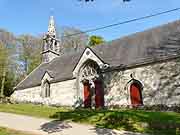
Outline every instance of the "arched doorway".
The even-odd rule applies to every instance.
[[[92,61],[93,60],[89,60],[81,67],[79,76],[80,78],[80,83],[83,84],[83,99],[84,107],[93,107],[93,106],[97,108],[105,106],[104,105],[104,91],[101,79],[100,69],[96,62]]]
[[[141,85],[139,83],[133,82],[135,83],[132,83],[130,87],[130,91],[131,105],[134,106],[139,106],[143,105],[142,94],[141,92],[142,88],[141,90]]]

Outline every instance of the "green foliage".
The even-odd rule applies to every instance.
[[[16,77],[14,74],[16,71],[16,46],[15,48],[16,43],[15,38],[13,34],[9,32],[4,30],[0,30],[0,63],[0,81],[1,95],[2,97],[8,95],[8,97],[11,92],[12,94],[13,86],[13,82]],[[12,75],[14,76],[11,76]]]
[[[91,35],[88,45],[90,46],[94,46],[104,43],[106,41],[102,38],[104,37],[98,36],[93,35],[92,37]]]
[[[71,120],[75,122],[86,123],[95,125],[96,127],[123,130],[136,132],[151,133],[157,135],[169,135],[176,134],[180,125],[180,114],[171,112],[152,112],[148,111],[148,112],[140,110],[97,110],[80,109],[66,112],[58,112],[51,116],[51,118],[55,118],[61,120]]]
[[[1,96],[11,96],[9,95],[13,92],[13,88],[15,84],[14,81],[16,77],[15,73],[17,69],[16,66],[17,66],[16,55],[16,45],[15,38],[13,34],[4,30],[0,32],[0,33],[2,36],[0,38],[0,44],[1,42],[0,49],[0,80]]]
[[[9,62],[9,61],[8,57],[9,59],[8,49],[3,46],[5,45],[1,44],[0,45],[0,74],[1,72],[0,77],[1,83],[0,84],[1,88],[0,86],[0,97],[4,97],[4,90],[5,84],[6,74]]]
[[[50,107],[41,105],[25,104],[0,104],[0,112],[7,112],[19,114],[28,115],[36,117],[39,117],[48,118],[53,115],[57,112],[59,112],[70,111],[71,109],[67,107]]]
[[[40,38],[34,37],[30,35],[22,35],[17,38],[19,43],[20,43],[20,48],[19,57],[21,62],[22,60],[24,68],[26,74],[28,74],[36,67],[41,63],[41,58],[42,44],[42,40]]]
[[[3,44],[0,44],[0,71],[1,75],[4,69],[7,65],[8,57],[8,49],[6,48],[5,47]]]
[[[179,131],[180,123],[180,115],[179,113],[171,112],[158,112],[139,110],[128,109],[106,110],[102,110],[80,109],[75,109],[75,110],[68,108],[58,107],[60,108],[54,107],[49,107],[40,105],[24,104],[0,104],[0,111],[5,112],[9,112],[13,113],[22,114],[39,117],[50,118],[51,118],[64,121],[65,120],[69,120],[80,123],[85,123],[95,125],[97,128],[97,132],[99,132],[98,127],[114,129],[131,131],[136,132],[150,133],[154,135],[176,135],[180,134],[180,129]]]
[[[14,92],[13,87],[15,86],[16,82],[15,77],[14,79],[15,74],[14,76],[15,73],[9,71],[6,76],[5,83],[4,92],[4,96],[9,97],[10,97],[10,95]]]

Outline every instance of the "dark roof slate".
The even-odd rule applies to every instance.
[[[94,53],[99,57],[106,63],[110,65],[110,67],[117,67],[121,65],[125,66],[132,65],[140,63],[151,61],[156,61],[179,55],[180,49],[180,20],[179,20],[161,26],[137,33],[106,43],[103,45],[99,45],[93,48],[91,48]],[[56,82],[68,79],[72,79],[73,75],[73,69],[82,55],[82,51],[75,53],[66,55],[56,58],[49,63],[42,64],[37,68],[23,81],[17,85],[16,89],[21,89],[35,86],[40,85],[42,76],[45,71],[50,71],[51,76],[53,76],[53,82]]]
[[[56,82],[65,80],[73,78],[72,72],[74,67],[74,66],[77,62],[80,57],[81,53],[80,52],[78,53],[74,53],[70,55],[67,55],[61,56],[61,58],[58,57],[53,60],[52,61],[48,63],[44,63],[40,65],[32,72],[22,81],[14,88],[17,89],[21,89],[33,87],[37,86],[41,84],[41,80],[45,72],[47,71],[53,79],[51,82]]]
[[[143,32],[136,33],[129,36],[124,37],[107,43],[103,47],[103,45],[92,48],[95,53],[104,61],[112,66],[127,65],[140,62],[147,61],[147,59],[153,59],[155,60],[163,57],[175,55],[179,54],[180,50],[180,21],[175,21],[175,22],[164,25],[151,29],[147,30]]]

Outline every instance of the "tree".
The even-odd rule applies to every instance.
[[[85,48],[88,42],[88,35],[84,33],[80,30],[72,27],[63,27],[59,33],[59,34],[61,38],[61,46],[63,47],[62,49],[63,53],[76,52],[80,50]],[[76,33],[76,35],[72,35],[74,34]]]
[[[1,97],[5,96],[4,95],[4,89],[6,74],[6,70],[8,62],[7,63],[8,59],[8,52],[6,48],[5,49],[4,45],[0,44],[0,73],[1,77],[0,75],[1,79],[1,87],[0,91],[1,89],[0,96]]]
[[[24,70],[26,75],[28,74],[36,67],[41,63],[41,59],[42,43],[42,39],[40,38],[29,35],[20,35],[17,39],[20,44],[20,50],[19,54],[20,62],[21,60],[24,68]]]
[[[0,83],[1,81],[0,86],[0,97],[9,96],[11,95],[9,94],[13,92],[13,88],[14,84],[13,82],[15,82],[15,72],[14,67],[15,63],[11,61],[13,60],[11,58],[12,52],[11,54],[12,50],[8,48],[5,48],[5,46],[1,44],[0,45]]]
[[[35,67],[40,64],[41,61],[42,41],[40,37],[36,37],[29,35],[23,35],[16,37],[10,32],[6,31],[7,30],[0,29],[0,97],[9,96],[11,95],[13,91],[13,87],[23,78],[19,76],[24,76],[24,68],[25,70],[26,75],[32,71]]]
[[[14,92],[13,88],[17,83],[17,79],[13,76],[16,76],[16,73],[10,70],[9,70],[6,75],[6,77],[4,85],[4,96],[6,97],[10,97],[10,95]]]
[[[92,37],[91,35],[88,45],[92,47],[93,46],[94,46],[104,43],[106,41],[102,38],[104,37],[93,35]]]
[[[0,47],[0,83],[1,81],[0,86],[0,97],[9,96],[13,93],[13,88],[15,84],[16,80],[15,79],[15,75],[16,77],[14,70],[12,69],[12,65],[14,65],[11,60],[10,57],[11,54],[10,53],[11,51],[10,50],[6,48],[1,44]]]
[[[0,87],[1,85],[0,89],[1,93],[0,91],[0,97],[4,97],[5,83],[7,76],[7,72],[10,71],[10,69],[13,69],[12,63],[15,50],[15,45],[14,47],[15,42],[15,38],[13,34],[7,31],[0,29],[0,81],[1,79]],[[12,71],[14,70],[11,70]]]

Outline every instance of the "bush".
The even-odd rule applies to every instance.
[[[11,103],[10,98],[8,97],[0,97],[0,103]]]

